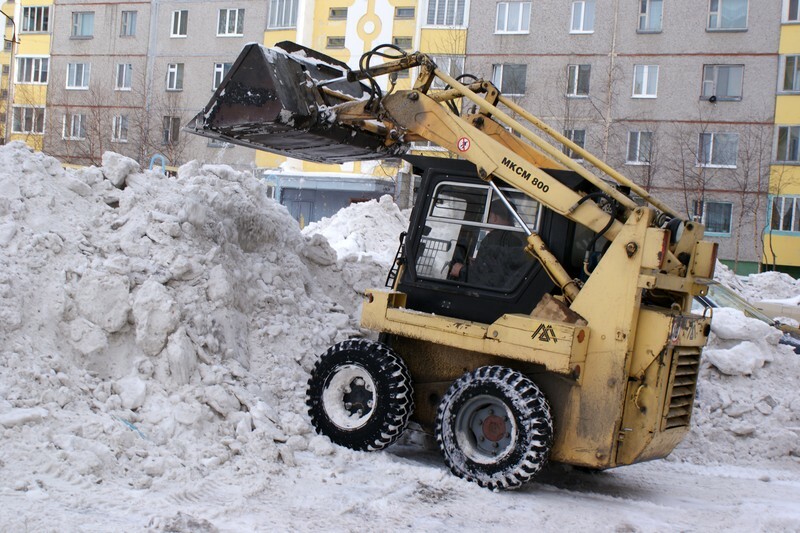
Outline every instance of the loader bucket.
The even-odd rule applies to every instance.
[[[394,156],[404,151],[404,145],[385,146],[383,136],[345,124],[337,123],[335,114],[328,107],[331,103],[315,83],[345,77],[349,69],[344,63],[291,42],[281,42],[273,49],[254,43],[245,46],[207,105],[184,129],[188,132],[226,142],[300,159],[323,163],[341,163],[350,161],[379,159]],[[360,83],[343,80],[328,84],[329,88],[357,99],[368,98],[367,87]]]

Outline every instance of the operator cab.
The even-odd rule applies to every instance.
[[[525,251],[527,233],[488,183],[480,179],[473,164],[466,161],[433,157],[405,156],[421,179],[402,256],[403,270],[395,288],[407,295],[407,308],[490,324],[505,313],[530,313],[545,293],[560,293],[538,261]],[[584,252],[593,235],[590,231],[543,207],[535,200],[495,178],[497,185],[529,230],[538,233],[565,268],[576,277],[581,275]],[[552,175],[572,188],[588,190],[588,183],[575,173],[568,171],[551,171]]]

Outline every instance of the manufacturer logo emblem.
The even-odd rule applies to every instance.
[[[557,338],[555,333],[551,325],[542,323],[535,331],[532,336],[533,339],[537,339],[543,342],[549,342],[558,343]]]

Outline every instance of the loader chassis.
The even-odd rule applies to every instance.
[[[692,297],[705,294],[716,260],[716,245],[704,240],[704,226],[684,219],[646,191],[500,93],[489,81],[477,79],[466,86],[439,69],[429,56],[384,45],[362,55],[358,70],[293,43],[280,43],[273,49],[247,44],[205,109],[186,127],[192,133],[289,156],[329,163],[394,156],[406,157],[422,178],[410,225],[384,289],[367,290],[361,325],[379,334],[380,342],[354,338],[337,344],[320,356],[310,374],[307,401],[313,426],[336,443],[355,449],[379,450],[395,442],[412,419],[434,434],[446,463],[455,474],[491,489],[514,489],[534,477],[548,459],[598,470],[667,456],[689,430],[702,348],[707,343],[711,317],[691,315]],[[414,140],[431,142],[458,156],[461,160],[403,156]],[[382,90],[375,78],[418,68],[413,90]],[[372,66],[375,57],[389,60]],[[564,153],[582,158],[584,166]]]

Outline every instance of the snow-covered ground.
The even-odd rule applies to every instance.
[[[101,168],[67,172],[57,161],[16,143],[0,147],[0,531],[391,531],[403,528],[421,531],[560,531],[574,529],[598,531],[800,531],[800,358],[781,344],[771,328],[727,309],[715,312],[712,339],[704,361],[691,434],[668,459],[592,474],[554,465],[519,492],[493,493],[452,476],[417,433],[387,451],[369,454],[340,449],[312,431],[304,403],[305,385],[316,355],[333,343],[359,332],[358,308],[364,288],[382,286],[407,220],[389,198],[353,206],[301,232],[283,207],[268,199],[263,183],[223,166],[185,165],[176,179],[141,171],[133,161],[108,153]],[[787,276],[764,274],[731,281],[744,295],[780,299],[797,297],[798,285]]]

